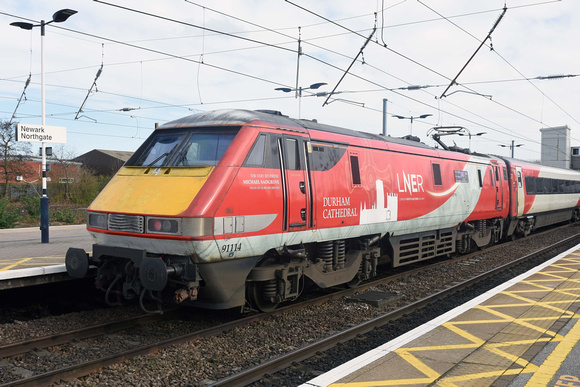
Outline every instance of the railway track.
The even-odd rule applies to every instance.
[[[228,331],[295,310],[309,307],[352,295],[380,285],[386,282],[399,281],[404,278],[418,275],[423,271],[446,265],[456,265],[461,262],[467,265],[474,265],[478,262],[477,253],[424,265],[364,284],[354,289],[345,289],[281,308],[271,313],[256,314],[201,330],[136,347],[110,355],[25,378],[8,382],[1,386],[42,385],[79,378],[106,366],[139,356],[156,352],[173,345],[197,340],[206,337],[216,336]],[[243,385],[259,379],[265,375],[287,367],[291,364],[309,357],[314,353],[328,349],[339,343],[368,331],[424,306],[451,293],[456,292],[512,266],[533,258],[534,254],[529,255],[493,271],[480,275],[478,279],[470,280],[435,294],[360,325],[311,344],[280,357],[217,382],[216,385]],[[140,316],[125,320],[95,326],[0,347],[0,358],[5,358],[48,347],[61,345],[101,335],[124,330],[140,325],[148,324],[170,316],[170,314],[163,317],[156,315]],[[492,247],[485,252],[506,248],[504,245]],[[573,243],[570,238],[556,245]],[[580,240],[580,234],[573,237],[574,242]],[[552,244],[551,249],[556,247]]]

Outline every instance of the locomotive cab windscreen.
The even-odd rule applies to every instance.
[[[176,129],[160,130],[154,133],[144,144],[127,162],[125,166],[146,167],[195,167],[216,166],[237,133],[237,129],[223,128],[211,128],[209,129]]]
[[[206,231],[191,230],[181,219],[185,210],[189,207],[199,191],[218,164],[240,130],[239,126],[216,126],[212,127],[185,127],[162,129],[157,129],[134,154],[88,208],[88,226],[94,234],[104,230],[111,232],[128,232],[136,234],[163,234],[181,236],[207,235]],[[130,245],[121,240],[112,242],[106,235],[97,235],[98,243],[119,244],[124,248]],[[168,224],[164,228],[158,225]]]

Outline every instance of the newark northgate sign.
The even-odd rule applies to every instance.
[[[16,133],[16,141],[24,142],[61,143],[66,143],[66,127],[49,126],[37,125],[17,124]]]

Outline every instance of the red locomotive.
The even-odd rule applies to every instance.
[[[70,248],[66,257],[67,270],[72,277],[86,277],[90,264],[97,267],[96,282],[111,304],[120,298],[141,300],[171,296],[175,301],[215,309],[250,306],[263,311],[274,309],[280,302],[297,298],[305,287],[313,284],[323,288],[372,278],[383,262],[398,266],[447,254],[468,252],[472,247],[482,247],[516,235],[526,235],[537,227],[579,218],[580,173],[491,156],[436,149],[416,141],[381,136],[321,124],[314,121],[292,119],[272,111],[220,110],[185,117],[158,127],[88,208],[87,228],[95,240],[91,257],[82,249]]]

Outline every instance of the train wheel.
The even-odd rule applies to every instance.
[[[248,300],[253,307],[258,310],[262,312],[270,312],[274,310],[279,306],[279,302],[272,302],[268,296],[272,291],[272,287],[276,285],[275,280],[271,280],[273,281],[250,282],[248,286],[247,296]]]

